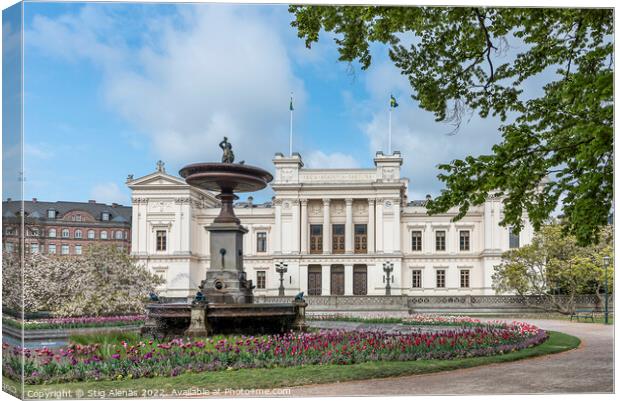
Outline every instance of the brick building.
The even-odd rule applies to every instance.
[[[81,255],[90,244],[99,243],[112,244],[128,252],[131,248],[131,207],[114,204],[109,205],[92,200],[87,202],[41,202],[35,198],[30,201],[23,201],[24,215],[24,235],[21,234],[22,219],[21,202],[9,199],[3,202],[2,216],[3,250],[7,252],[15,252],[24,244],[26,253],[36,253],[64,255]]]

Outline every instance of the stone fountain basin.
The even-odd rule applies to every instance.
[[[293,323],[296,316],[295,305],[291,303],[269,304],[234,304],[212,303],[207,305],[207,319],[214,332],[219,334],[236,333],[240,334],[257,333],[261,334],[280,333],[293,329]],[[175,334],[182,335],[189,326],[192,306],[188,304],[159,303],[147,305],[149,316],[168,328],[168,332]]]
[[[203,189],[217,192],[223,190],[238,192],[253,192],[265,188],[267,184],[273,180],[273,176],[268,172],[260,168],[248,165],[235,163],[208,163],[196,163],[185,166],[179,172],[180,176],[184,178],[189,185]]]

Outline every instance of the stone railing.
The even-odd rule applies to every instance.
[[[532,296],[527,298],[514,295],[473,295],[451,296],[311,296],[306,297],[309,312],[330,311],[408,311],[412,313],[453,313],[502,313],[535,312],[545,311],[545,304],[550,301],[545,297]],[[598,310],[602,310],[604,302],[600,302],[596,295],[580,295],[575,299],[577,308],[592,308]],[[263,296],[255,296],[255,303],[291,303],[294,297]],[[613,295],[609,295],[609,309],[613,312]]]

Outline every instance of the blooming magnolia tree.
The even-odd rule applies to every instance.
[[[158,285],[162,283],[162,279],[148,271],[145,267],[137,264],[131,256],[110,246],[91,246],[83,256],[52,256],[37,254],[29,254],[25,256],[23,271],[18,256],[12,255],[4,255],[3,262],[3,305],[14,310],[22,310],[26,312],[49,311],[58,316],[96,316],[116,314],[143,313],[146,295]]]
[[[607,273],[609,292],[613,287],[613,232],[608,226],[602,230],[599,242],[588,246],[580,246],[574,236],[566,235],[559,224],[553,224],[545,227],[535,236],[531,244],[506,252],[500,265],[496,266],[493,278],[495,289],[499,292],[509,292],[524,296],[524,300],[533,307],[568,314],[574,312],[576,305],[575,297],[579,294],[596,294],[601,302],[601,294],[605,281],[605,272],[602,259],[606,256],[611,257]],[[534,299],[527,297],[532,295],[544,298],[547,302],[536,303]]]

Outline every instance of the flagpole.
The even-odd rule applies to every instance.
[[[388,154],[391,155],[392,153],[391,149],[392,135],[392,108],[390,105],[389,112],[389,120],[388,139]]]
[[[289,156],[293,157],[292,156],[292,152],[293,132],[293,109],[294,108],[290,107],[290,123],[289,142]],[[291,93],[291,105],[292,103],[292,91]]]

